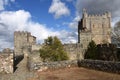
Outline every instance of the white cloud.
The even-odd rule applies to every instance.
[[[78,21],[80,21],[80,16],[76,15],[76,17],[72,20],[73,21],[69,23],[69,27],[73,29],[77,29],[78,27]]]
[[[77,41],[77,35],[75,31],[69,31],[63,30],[59,32],[58,36],[62,41],[64,43],[76,43]],[[63,34],[65,35],[60,35]]]
[[[13,44],[4,40],[0,39],[0,50],[5,49],[3,48],[8,48],[8,47],[13,49],[13,46],[10,46]]]
[[[80,16],[78,15],[76,15],[71,22],[63,22],[62,25],[66,25],[73,30],[77,30],[78,26],[78,22],[80,21]]]
[[[49,9],[49,13],[55,14],[54,15],[55,18],[60,18],[61,16],[65,16],[70,15],[70,11],[69,10],[65,4],[66,3],[64,3],[59,0],[53,0],[51,5]]]
[[[10,2],[15,2],[15,0],[0,0],[0,10],[4,10],[6,5],[9,5]]]
[[[120,21],[120,17],[115,17],[117,18],[113,18],[112,21],[111,26],[114,27],[116,23]]]
[[[74,41],[74,43],[76,39],[73,37],[77,37],[73,35],[76,35],[72,32],[70,32],[63,30],[65,31],[53,31],[53,30],[48,28],[45,24],[41,24],[37,22],[32,21],[31,19],[32,15],[28,12],[23,10],[19,10],[17,11],[4,11],[0,13],[0,49],[2,49],[8,47],[13,48],[13,35],[14,31],[27,31],[31,32],[31,34],[37,37],[37,41],[41,42],[42,41],[49,36],[58,36],[63,42],[63,43],[67,42],[71,42]],[[64,33],[64,35],[60,35],[62,34]]]
[[[7,46],[5,47],[9,46],[8,47],[10,46],[9,44],[13,43],[13,35],[14,31],[28,31],[32,33],[32,34],[38,38],[39,41],[40,39],[40,41],[48,37],[49,36],[54,36],[60,33],[56,32],[55,32],[47,28],[45,25],[41,24],[38,23],[31,20],[31,14],[29,12],[22,10],[18,10],[20,11],[13,11],[15,12],[11,11],[5,11],[1,13],[0,14],[0,40],[2,40],[2,44],[1,42],[0,46],[5,45]],[[6,44],[6,43],[10,43],[7,45]],[[13,45],[13,44],[11,45],[12,47]]]
[[[4,4],[3,0],[0,0],[0,10],[4,10]]]

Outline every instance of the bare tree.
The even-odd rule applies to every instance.
[[[120,21],[116,23],[112,31],[112,37],[115,42],[120,43]]]

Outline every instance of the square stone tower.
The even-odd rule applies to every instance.
[[[21,32],[19,31],[15,31],[14,34],[14,51],[15,55],[18,55],[23,54],[23,50],[28,49],[26,50],[30,49],[31,46],[35,44],[36,44],[36,37],[32,36],[31,33],[22,31]]]
[[[79,22],[78,25],[78,43],[80,43],[80,47],[82,50],[80,51],[85,52],[85,48],[86,50],[89,43],[91,40],[95,41],[96,44],[107,43],[111,43],[111,14],[110,12],[106,12],[103,14],[96,14],[98,15],[93,14],[89,15],[86,10],[87,9],[83,9],[83,13],[82,18]]]

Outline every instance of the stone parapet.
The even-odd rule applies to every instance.
[[[119,73],[120,75],[120,62],[107,61],[97,60],[82,60],[78,61],[79,68],[80,67],[84,67],[88,68],[102,71],[115,73]]]
[[[28,65],[29,70],[32,71],[36,71],[37,70],[38,71],[51,70],[59,69],[64,68],[75,66],[77,66],[77,60],[66,61],[62,61],[50,62],[33,62],[29,60]]]

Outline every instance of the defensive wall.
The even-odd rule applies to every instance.
[[[83,59],[85,60],[80,60],[78,61],[78,65],[79,67],[83,67],[96,70],[102,71],[115,73],[119,73],[120,75],[120,62],[109,61],[95,60],[91,60]]]
[[[120,74],[120,62],[109,61],[97,60],[91,60],[85,59],[83,60],[73,60],[63,61],[49,62],[36,62],[29,60],[28,59],[28,64],[27,65],[29,70],[32,71],[42,71],[51,70],[55,70],[64,68],[77,67],[81,67],[97,70],[107,72],[116,73]]]
[[[28,58],[28,64],[27,65],[29,70],[32,71],[39,71],[50,70],[54,70],[64,68],[77,67],[78,65],[77,64],[77,60],[61,61],[51,62],[35,62]]]
[[[102,71],[116,73],[120,73],[120,62],[116,60],[118,59],[116,59],[117,53],[117,49],[115,45],[111,44],[101,44],[97,45],[99,51],[98,52],[102,55],[104,55],[99,57],[103,60],[98,60],[82,59],[76,59],[76,56],[74,59],[72,58],[73,60],[64,61],[48,62],[42,62],[41,60],[37,60],[41,58],[37,56],[38,57],[33,57],[34,54],[28,57],[28,67],[30,71],[42,71],[50,69],[50,70],[52,69],[53,70],[63,68],[76,66],[88,68]],[[74,55],[72,54],[77,53],[76,47],[81,45],[71,44],[64,44],[65,49],[69,52],[74,52],[69,54]],[[76,48],[73,50],[71,49]]]

